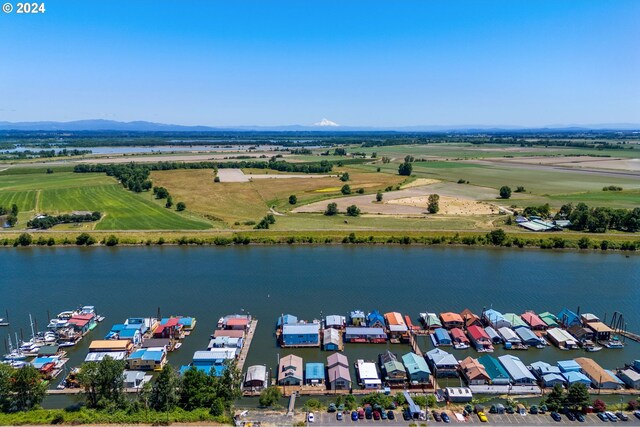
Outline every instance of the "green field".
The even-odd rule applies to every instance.
[[[0,205],[18,204],[20,210],[18,228],[25,228],[27,221],[37,213],[58,214],[71,212],[75,210],[103,212],[104,216],[99,222],[83,224],[83,229],[94,227],[98,230],[161,230],[176,229],[195,230],[212,228],[209,223],[198,218],[193,218],[188,211],[181,213],[164,208],[159,202],[155,202],[149,193],[138,194],[128,191],[118,184],[114,179],[103,174],[77,174],[68,172],[49,174],[24,174],[0,176]],[[56,228],[66,229],[70,225],[61,225]]]

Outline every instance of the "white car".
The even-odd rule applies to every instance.
[[[315,420],[314,413],[312,412],[311,411],[308,415],[307,420],[309,423],[313,423]]]

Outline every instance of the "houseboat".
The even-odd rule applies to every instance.
[[[345,342],[356,343],[385,343],[387,340],[387,335],[382,328],[356,327],[347,327],[345,332],[344,339]]]

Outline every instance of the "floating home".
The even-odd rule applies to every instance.
[[[580,372],[581,370],[581,366],[574,360],[564,360],[562,361],[558,361],[557,364],[562,373],[573,372]]]
[[[385,318],[384,317],[379,311],[375,310],[374,310],[367,315],[366,320],[366,326],[371,327],[384,328],[382,329],[386,328]]]
[[[544,340],[536,335],[532,330],[527,327],[521,327],[514,330],[524,345],[535,347],[543,348],[546,344]]]
[[[460,313],[460,315],[463,319],[467,328],[471,327],[472,326],[483,327],[482,321],[481,321],[480,317],[467,308]]]
[[[323,349],[326,351],[341,351],[343,348],[342,335],[340,331],[336,329],[332,328],[328,328],[323,330],[322,334],[323,338]]]
[[[618,377],[629,387],[636,390],[640,389],[640,373],[634,370],[630,369],[623,369],[618,373]]]
[[[379,376],[376,368],[376,364],[372,362],[366,362],[362,359],[357,360],[355,365],[359,380],[361,386],[365,389],[380,389],[382,383]]]
[[[458,376],[457,372],[459,364],[455,357],[449,353],[439,348],[428,351],[425,357],[430,368],[436,378],[451,377],[456,377]]]
[[[330,328],[339,330],[343,330],[346,326],[346,318],[345,316],[337,315],[330,315],[325,317],[325,323],[324,327],[327,329]]]
[[[400,341],[407,342],[409,339],[409,331],[407,326],[401,314],[397,312],[389,312],[384,315],[385,320],[388,328],[389,334],[389,338],[393,341]]]
[[[386,382],[391,386],[396,386],[405,384],[407,379],[406,371],[404,366],[398,359],[396,355],[389,351],[379,355],[379,362]]]
[[[452,346],[452,341],[451,337],[449,333],[446,329],[442,328],[437,328],[431,336],[434,346],[438,347],[439,346]]]
[[[498,329],[498,333],[502,339],[505,344],[510,344],[515,346],[522,344],[521,340],[518,336],[513,330],[508,327],[502,327]]]
[[[248,331],[252,319],[250,315],[236,314],[232,314],[223,317],[218,320],[217,328],[227,330],[241,330]]]
[[[243,386],[247,390],[255,392],[259,392],[269,386],[269,382],[268,371],[265,365],[253,365],[248,367],[244,377]]]
[[[124,385],[126,389],[141,389],[145,383],[150,381],[153,377],[144,373],[143,371],[125,370],[124,373]]]
[[[387,340],[387,335],[382,328],[356,327],[347,327],[344,337],[344,342],[359,343],[385,343]]]
[[[226,361],[235,360],[236,354],[235,349],[222,348],[209,351],[198,351],[194,352],[192,364],[180,367],[180,373],[182,374],[193,367],[194,368],[216,376],[222,376],[226,368]]]
[[[146,370],[161,371],[167,362],[167,354],[165,348],[159,347],[161,348],[150,348],[137,350],[130,354],[127,360],[128,368],[134,370]]]
[[[570,385],[576,383],[580,383],[584,384],[588,389],[591,385],[591,380],[580,371],[574,372],[573,370],[569,372],[563,372],[562,374],[566,381],[567,385]]]
[[[352,387],[352,382],[347,357],[339,353],[335,353],[327,357],[327,371],[328,375],[327,380],[330,389],[335,390],[350,390]]]
[[[480,352],[486,352],[494,350],[492,340],[483,328],[479,326],[475,325],[470,325],[467,330],[470,341],[473,345],[476,350]]]
[[[514,313],[505,313],[503,316],[505,320],[509,322],[511,326],[510,327],[511,329],[516,330],[519,328],[527,327],[527,325],[525,321],[518,315]]]
[[[467,337],[463,330],[459,328],[452,328],[450,331],[454,348],[459,349],[465,349],[470,347],[470,341]]]
[[[363,311],[357,310],[353,311],[351,311],[349,317],[349,324],[355,327],[362,327],[366,326],[366,317]]]
[[[519,358],[511,355],[504,355],[497,358],[499,361],[509,375],[513,384],[518,385],[536,384],[536,379]]]
[[[564,350],[568,350],[577,348],[577,342],[575,338],[565,330],[558,328],[551,328],[547,330],[546,339],[559,348]]]
[[[277,377],[278,385],[301,385],[303,381],[303,359],[294,355],[288,355],[280,359],[278,369],[278,375]]]
[[[462,328],[464,325],[464,319],[460,314],[452,312],[444,312],[440,314],[440,318],[442,323],[442,327],[446,329],[458,328]]]
[[[420,314],[420,320],[426,330],[432,331],[442,327],[442,324],[436,313],[425,312]]]
[[[496,330],[491,326],[488,326],[484,328],[485,333],[489,336],[493,344],[498,345],[503,343],[502,339]]]
[[[509,328],[511,327],[511,323],[507,320],[505,318],[502,313],[492,309],[487,309],[489,310],[484,311],[483,316],[482,315],[484,321],[495,329],[497,330],[504,327]]]
[[[476,359],[469,356],[461,361],[460,362],[459,367],[461,375],[464,377],[469,385],[481,385],[488,384],[492,381],[488,374],[485,367]]]
[[[286,324],[282,326],[281,343],[281,347],[318,347],[320,344],[320,325],[317,323],[298,323],[296,324]]]
[[[422,385],[430,383],[430,377],[431,373],[427,363],[423,357],[416,354],[416,353],[411,352],[402,356],[402,361],[405,367],[408,377],[408,379],[411,385]]]
[[[508,373],[500,363],[497,359],[489,355],[484,355],[478,358],[478,362],[484,366],[486,371],[490,378],[490,383],[494,385],[508,385],[510,382],[510,378]]]
[[[309,362],[305,364],[305,374],[304,383],[307,385],[317,386],[324,385],[325,377],[325,368],[323,363],[317,363]]]
[[[583,357],[575,358],[575,361],[580,367],[583,374],[589,378],[594,387],[601,389],[619,389],[620,387],[619,381],[612,375],[604,369],[596,362],[592,359]]]
[[[549,312],[543,312],[538,314],[539,318],[550,328],[553,327],[557,327],[559,326],[557,317],[553,314]]]
[[[533,311],[527,311],[520,316],[522,320],[526,323],[531,330],[538,331],[543,331],[547,330],[549,326]]]
[[[565,307],[559,313],[556,317],[558,319],[558,323],[564,327],[564,328],[568,328],[572,326],[581,324],[581,319],[577,314]]]

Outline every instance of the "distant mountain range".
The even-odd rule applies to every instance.
[[[332,121],[325,119],[312,125],[256,126],[222,126],[218,127],[202,126],[190,126],[158,123],[143,121],[122,122],[109,120],[95,119],[64,122],[50,121],[28,122],[14,122],[0,121],[0,130],[7,131],[11,130],[18,131],[120,131],[143,132],[199,132],[234,131],[273,131],[277,132],[296,131],[351,132],[363,131],[400,132],[474,132],[519,131],[578,131],[603,130],[640,131],[640,124],[624,123],[613,123],[582,125],[551,125],[542,127],[467,125],[420,125],[414,126],[392,127],[341,126]]]

